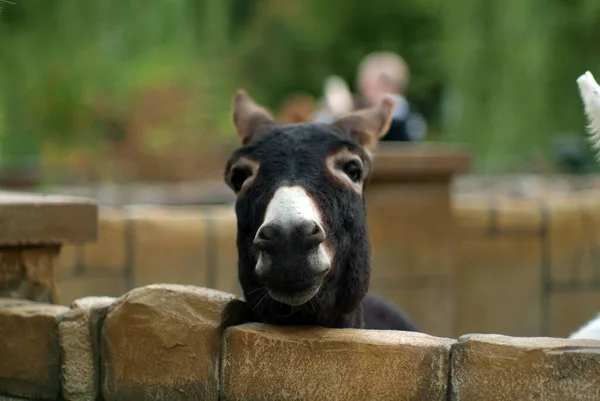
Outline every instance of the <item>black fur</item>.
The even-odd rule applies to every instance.
[[[388,330],[396,330],[420,332],[420,330],[403,311],[399,310],[393,303],[372,293],[368,293],[364,298],[362,303],[365,329]]]
[[[415,323],[410,319],[408,315],[398,308],[392,303],[383,298],[377,296],[372,293],[367,293],[363,299],[361,304],[363,317],[362,328],[376,330],[393,330],[419,332],[421,331]],[[252,312],[248,304],[242,300],[234,300],[227,305],[223,313],[223,319],[221,325],[221,331],[228,327],[251,322],[262,322]]]

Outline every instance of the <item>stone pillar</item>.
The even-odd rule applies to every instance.
[[[79,198],[62,196],[35,195],[0,191],[0,297],[26,299],[39,302],[58,303],[56,277],[54,269],[62,244],[91,241],[96,240],[97,222],[97,205],[89,200]]]
[[[373,175],[366,193],[368,225],[372,247],[372,262],[371,291],[390,299],[412,316],[421,329],[430,335],[454,336],[454,295],[452,279],[457,245],[457,233],[451,209],[451,182],[454,175],[469,171],[471,163],[471,153],[464,149],[430,144],[409,145],[401,144],[381,144],[375,154]]]

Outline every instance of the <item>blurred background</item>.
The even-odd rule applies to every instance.
[[[229,118],[229,103],[235,88],[246,87],[255,98],[282,116],[288,99],[302,99],[295,107],[309,107],[321,97],[324,79],[333,73],[344,78],[354,92],[358,62],[371,51],[389,49],[402,55],[412,69],[407,98],[417,106],[428,122],[427,141],[462,142],[474,150],[476,173],[549,172],[563,171],[579,173],[598,170],[583,139],[585,123],[575,81],[577,76],[600,65],[600,2],[593,0],[533,0],[528,2],[412,0],[327,0],[172,0],[143,1],[91,0],[16,0],[0,2],[0,165],[3,186],[31,186],[120,181],[167,182],[220,179],[223,156],[236,144]]]
[[[449,166],[446,179],[431,183],[417,167],[410,181],[374,185],[369,196],[369,223],[374,252],[372,288],[403,307],[430,333],[453,336],[469,332],[493,332],[514,335],[567,335],[598,311],[600,294],[600,169],[586,139],[585,118],[575,79],[588,70],[600,77],[600,1],[596,0],[402,0],[126,0],[0,0],[0,188],[90,196],[101,203],[98,243],[65,246],[59,264],[62,303],[87,295],[120,295],[133,287],[156,282],[190,283],[237,291],[234,196],[222,181],[224,161],[238,144],[230,119],[230,103],[236,88],[244,88],[283,122],[312,120],[321,112],[330,90],[360,92],[357,75],[361,61],[373,51],[391,51],[402,56],[411,71],[405,97],[426,124],[424,158],[401,156],[425,170],[446,157],[447,145],[457,145],[473,152],[473,169],[469,172]],[[161,205],[155,208],[121,208],[136,203]],[[193,211],[173,207],[193,204]]]

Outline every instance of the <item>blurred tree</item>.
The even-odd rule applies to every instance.
[[[191,94],[197,107],[152,130],[149,140],[165,146],[184,137],[203,146],[230,141],[229,101],[235,88],[243,84],[259,100],[274,108],[292,92],[306,92],[320,97],[324,78],[331,74],[341,75],[353,86],[357,64],[364,55],[375,50],[393,50],[403,55],[410,65],[412,77],[408,95],[423,111],[435,129],[443,127],[443,140],[467,142],[476,152],[478,169],[497,172],[542,150],[548,154],[554,138],[565,132],[582,132],[585,123],[575,83],[577,75],[600,66],[600,3],[596,0],[537,0],[514,2],[495,0],[373,0],[366,2],[359,0],[206,0],[148,1],[92,0],[75,2],[67,0],[27,0],[4,6],[0,16],[0,117],[1,160],[36,158],[43,143],[52,142],[68,153],[75,145],[95,150],[107,126],[125,126],[141,97],[157,88],[171,87]]]
[[[476,150],[478,170],[500,171],[521,158],[532,157],[539,149],[548,154],[553,138],[566,132],[574,131],[583,135],[584,118],[575,80],[581,73],[599,66],[600,2],[592,0],[533,0],[525,2],[513,2],[480,0],[476,1],[459,0],[442,6],[444,65],[447,72],[448,105],[445,126],[449,139],[466,142]]]
[[[232,92],[226,66],[208,62],[217,58],[220,52],[226,51],[229,16],[228,1],[203,0],[157,1],[151,5],[141,0],[126,2],[114,0],[71,2],[67,0],[31,0],[6,7],[0,15],[0,85],[3,95],[4,126],[0,128],[3,138],[1,154],[3,161],[38,156],[41,143],[58,143],[67,154],[77,145],[95,153],[109,121],[128,119],[138,98],[157,87],[168,86],[196,94],[195,99],[204,100],[213,96],[217,99]],[[198,139],[204,137],[207,147],[222,119],[222,115],[211,111],[224,109],[215,102],[202,102],[205,109],[179,119],[196,119],[205,130],[197,129],[194,134]],[[188,132],[168,131],[163,127],[152,134],[166,136],[172,141]]]

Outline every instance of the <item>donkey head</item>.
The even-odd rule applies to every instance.
[[[370,273],[370,246],[366,227],[364,190],[372,169],[371,151],[389,127],[394,101],[388,98],[375,107],[352,113],[330,124],[305,123],[284,125],[276,124],[271,114],[257,104],[243,91],[238,91],[233,103],[233,122],[243,146],[232,154],[225,167],[225,181],[237,195],[235,208],[238,222],[237,243],[239,256],[238,273],[248,307],[260,321],[276,324],[319,324],[332,327],[341,324],[330,322],[355,310],[367,291]]]

